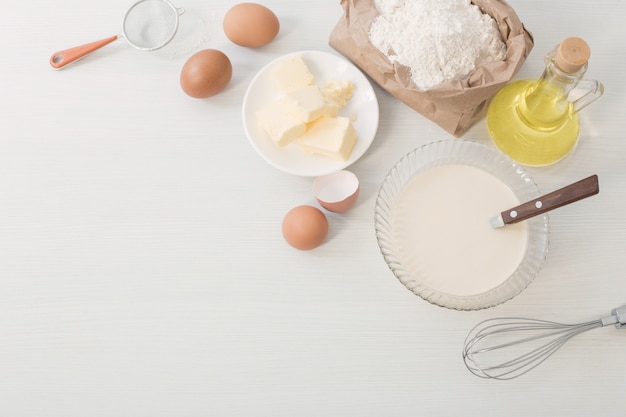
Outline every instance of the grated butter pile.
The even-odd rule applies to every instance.
[[[351,97],[354,89],[353,83],[345,80],[331,81],[323,87],[316,86],[314,77],[300,56],[294,56],[278,63],[271,73],[271,79],[282,94],[280,98],[268,104],[257,112],[259,122],[267,134],[277,145],[282,147],[297,142],[306,153],[317,154],[343,161],[348,160],[357,139],[357,134],[349,118],[337,115]]]
[[[380,14],[371,25],[369,35],[372,45],[388,57],[390,61],[410,68],[412,81],[422,90],[427,90],[445,81],[463,78],[479,66],[490,62],[502,60],[506,52],[506,47],[498,30],[495,20],[490,16],[481,12],[479,8],[467,0],[375,0],[376,8]]]

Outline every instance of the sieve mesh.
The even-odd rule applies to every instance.
[[[178,27],[178,12],[172,4],[163,0],[144,0],[137,3],[129,9],[124,20],[123,27],[124,36],[129,43],[138,49],[147,50],[152,50],[160,48],[169,42],[174,36]]]

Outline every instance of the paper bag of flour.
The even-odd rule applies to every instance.
[[[396,63],[392,64],[386,56],[371,44],[369,33],[370,26],[379,15],[373,0],[340,0],[345,13],[331,33],[328,44],[354,63],[385,90],[419,113],[431,120],[456,137],[463,135],[472,125],[484,116],[491,98],[518,72],[534,45],[533,37],[525,28],[514,11],[504,0],[473,0],[472,3],[479,7],[482,12],[494,18],[507,49],[504,60],[490,63],[478,67],[463,80],[450,80],[424,91],[418,89],[411,79],[410,69]]]

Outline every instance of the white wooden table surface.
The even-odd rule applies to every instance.
[[[329,215],[331,231],[327,243],[311,252],[298,252],[284,243],[280,230],[283,214],[298,204],[314,204],[310,179],[284,174],[263,161],[248,144],[241,122],[241,103],[248,84],[261,67],[278,56],[300,50],[332,51],[327,38],[342,12],[338,1],[265,0],[281,21],[280,37],[264,48],[251,50],[231,44],[221,30],[221,18],[234,1],[179,0],[183,39],[153,53],[139,52],[119,41],[64,71],[53,71],[47,63],[51,52],[118,33],[129,0],[55,2],[25,0],[6,5],[0,16],[0,410],[2,417],[319,416],[625,416],[626,330],[603,328],[581,336],[528,375],[508,382],[482,380],[467,372],[461,359],[461,347],[467,331],[481,319],[519,314],[574,323],[600,317],[626,302],[626,117],[624,7],[622,1],[573,1],[514,0],[510,2],[535,39],[535,47],[517,78],[540,76],[544,54],[568,35],[584,37],[593,49],[587,77],[602,80],[606,88],[605,96],[581,113],[581,143],[570,159],[551,167],[529,170],[542,189],[549,190],[596,172],[600,177],[601,194],[553,213],[550,251],[543,270],[526,291],[500,307],[474,312],[453,311],[431,305],[405,289],[386,266],[374,237],[373,212],[377,189],[393,163],[415,147],[452,136],[375,86],[380,106],[380,127],[372,147],[351,169],[360,177],[362,190],[358,206],[344,215]],[[192,53],[203,48],[219,48],[232,59],[234,78],[224,93],[209,99],[191,99],[181,91],[178,81],[181,66]],[[491,146],[483,119],[462,137]]]

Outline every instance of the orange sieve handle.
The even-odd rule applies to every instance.
[[[60,69],[69,64],[93,52],[118,39],[118,34],[104,39],[54,53],[50,58],[50,65],[55,69]]]

